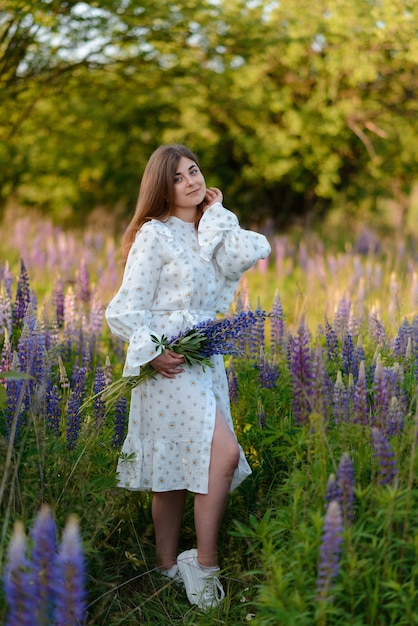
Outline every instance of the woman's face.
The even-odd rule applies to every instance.
[[[178,210],[195,208],[201,203],[205,197],[206,191],[206,187],[205,180],[197,164],[187,157],[181,157],[178,163],[174,180],[174,211]]]

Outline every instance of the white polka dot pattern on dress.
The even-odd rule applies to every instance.
[[[231,304],[239,279],[244,271],[269,254],[270,246],[262,235],[241,229],[235,215],[217,203],[207,209],[202,218],[197,233],[194,225],[171,216],[165,223],[155,220],[146,223],[138,233],[128,257],[121,287],[106,309],[106,317],[111,331],[128,342],[124,375],[138,375],[141,367],[157,355],[151,335],[170,337],[199,322],[215,317],[218,312],[226,312]],[[222,356],[212,357],[214,368],[188,367],[173,380],[160,376],[132,390],[128,432],[118,465],[119,485],[128,489],[162,491],[181,489],[207,494],[210,453],[217,405],[232,428],[226,375]],[[251,471],[241,448],[241,457],[231,488],[235,488]]]

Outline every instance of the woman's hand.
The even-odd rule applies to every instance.
[[[216,202],[218,202],[222,203],[223,199],[223,195],[220,189],[213,187],[209,188],[207,188],[205,197],[203,203],[204,201],[204,210],[205,210],[210,206]]]
[[[153,359],[150,363],[153,368],[160,374],[165,377],[170,378],[175,378],[177,374],[181,373],[185,370],[182,366],[184,363],[184,358],[182,355],[175,353],[170,350],[166,349],[163,353]]]

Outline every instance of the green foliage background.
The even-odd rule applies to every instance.
[[[181,141],[191,146],[199,155],[210,184],[222,185],[229,208],[238,209],[246,223],[268,219],[281,228],[302,219],[312,223],[332,208],[342,207],[345,213],[371,214],[380,208],[382,198],[394,199],[398,225],[404,225],[411,207],[410,195],[417,178],[418,95],[418,4],[413,0],[323,0],[313,3],[306,0],[243,0],[183,2],[120,0],[78,2],[65,0],[3,0],[0,21],[0,205],[15,203],[42,207],[58,221],[79,223],[98,207],[110,207],[116,222],[133,210],[141,173],[151,151],[162,142]]]

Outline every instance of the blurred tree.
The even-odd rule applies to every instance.
[[[87,2],[52,0],[5,0],[0,23],[0,201],[14,196],[19,202],[44,207],[58,219],[81,220],[97,206],[111,207],[120,217],[133,209],[141,172],[150,153],[160,142],[182,141],[198,152],[210,183],[223,186],[228,207],[236,208],[246,221],[271,218],[277,226],[283,227],[296,219],[313,220],[331,207],[342,203],[349,210],[374,210],[379,196],[395,197],[406,214],[410,189],[417,176],[418,4],[413,0],[320,0],[314,4],[307,0],[224,0],[185,0],[176,5],[165,1],[106,0]]]

